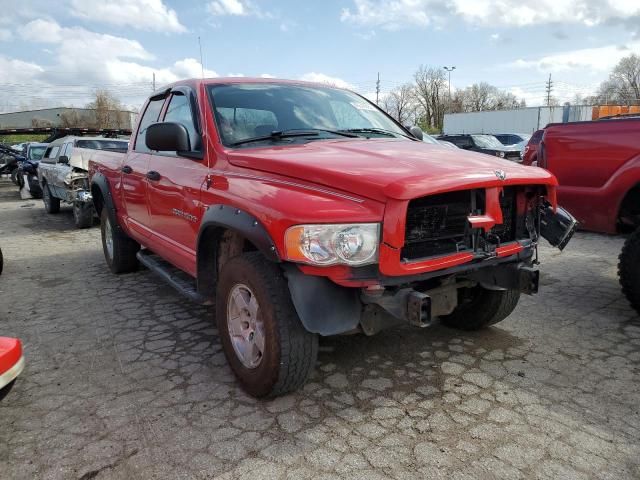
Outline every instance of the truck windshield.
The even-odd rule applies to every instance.
[[[47,147],[45,146],[41,146],[39,147],[30,147],[28,153],[28,159],[31,160],[39,160],[42,158]]]
[[[360,96],[344,90],[329,87],[263,83],[228,84],[210,85],[209,90],[215,115],[215,119],[222,143],[227,146],[247,146],[256,145],[251,141],[262,142],[289,142],[312,141],[331,138],[364,137],[369,138],[408,138],[407,133],[375,106]],[[310,131],[309,136],[301,135],[299,131]],[[282,135],[283,132],[296,132],[296,135]],[[341,132],[353,135],[340,135]],[[278,135],[271,134],[278,131]]]

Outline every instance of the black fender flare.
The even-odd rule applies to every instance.
[[[112,225],[116,228],[120,228],[120,227],[117,221],[116,211],[108,181],[106,177],[101,172],[96,172],[91,179],[91,192],[94,199],[93,203],[99,217],[100,216],[102,209],[107,208],[108,213],[110,216]],[[95,190],[99,191],[102,199],[103,204],[98,204],[95,200],[97,196]]]
[[[275,262],[281,261],[274,243],[267,230],[260,221],[248,212],[233,206],[220,204],[215,204],[207,207],[202,219],[196,245],[197,280],[199,293],[207,297],[214,297],[218,269],[217,248],[207,248],[218,243],[222,234],[226,230],[231,230],[240,234],[253,245],[269,260]]]

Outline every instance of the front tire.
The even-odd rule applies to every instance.
[[[451,314],[441,317],[442,322],[448,326],[463,330],[479,330],[498,323],[508,317],[513,311],[517,305],[520,295],[519,290],[489,290],[480,286],[458,290],[458,298],[459,304]]]
[[[60,209],[60,199],[53,197],[53,196],[46,182],[43,186],[43,202],[45,207],[45,211],[50,214],[57,214]]]
[[[135,271],[138,269],[139,263],[136,254],[140,249],[140,245],[121,231],[119,227],[113,224],[105,206],[101,214],[101,233],[104,256],[107,263],[112,273],[117,274]]]
[[[73,202],[73,210],[75,225],[78,229],[84,229],[92,226],[94,213],[93,205],[91,203]]]
[[[622,287],[622,291],[627,298],[633,308],[640,314],[640,227],[626,240],[619,258],[618,270],[620,283]]]
[[[254,397],[274,397],[300,388],[305,382],[315,365],[318,348],[318,335],[308,332],[303,326],[292,303],[286,279],[278,266],[264,258],[259,252],[250,252],[231,259],[223,266],[218,280],[216,303],[216,315],[218,330],[227,360],[244,390]]]
[[[19,185],[19,173],[18,168],[16,168],[11,171],[10,176],[12,183],[16,184],[14,185]]]

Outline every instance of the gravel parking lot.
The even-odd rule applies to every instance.
[[[211,310],[190,304],[148,271],[116,277],[105,268],[98,228],[75,230],[70,209],[47,216],[40,200],[20,200],[16,188],[4,179],[0,180],[0,243],[5,257],[5,270],[0,278],[0,334],[21,337],[28,366],[0,407],[0,475],[3,479],[186,478],[317,479],[530,478],[640,478],[640,319],[628,306],[617,284],[616,263],[623,239],[579,232],[563,254],[542,247],[542,283],[540,295],[524,298],[514,314],[498,326],[479,333],[462,333],[437,325],[431,329],[399,328],[374,337],[354,336],[323,339],[316,372],[303,391],[271,401],[257,401],[240,391],[221,351]]]

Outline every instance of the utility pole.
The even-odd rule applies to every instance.
[[[156,89],[156,85],[155,72],[153,72],[153,76],[152,83],[153,91],[157,90]]]
[[[451,109],[452,104],[451,89],[451,72],[456,69],[456,66],[444,66],[443,69],[445,69],[448,73],[448,94],[449,112],[451,112],[452,108]]]
[[[380,84],[380,75],[379,71],[377,75],[376,88],[376,104],[380,103],[379,102]]]
[[[546,102],[547,106],[550,106],[551,99],[551,95],[553,88],[553,83],[551,79],[551,74],[549,74],[549,78],[546,84],[546,88],[547,98]]]

